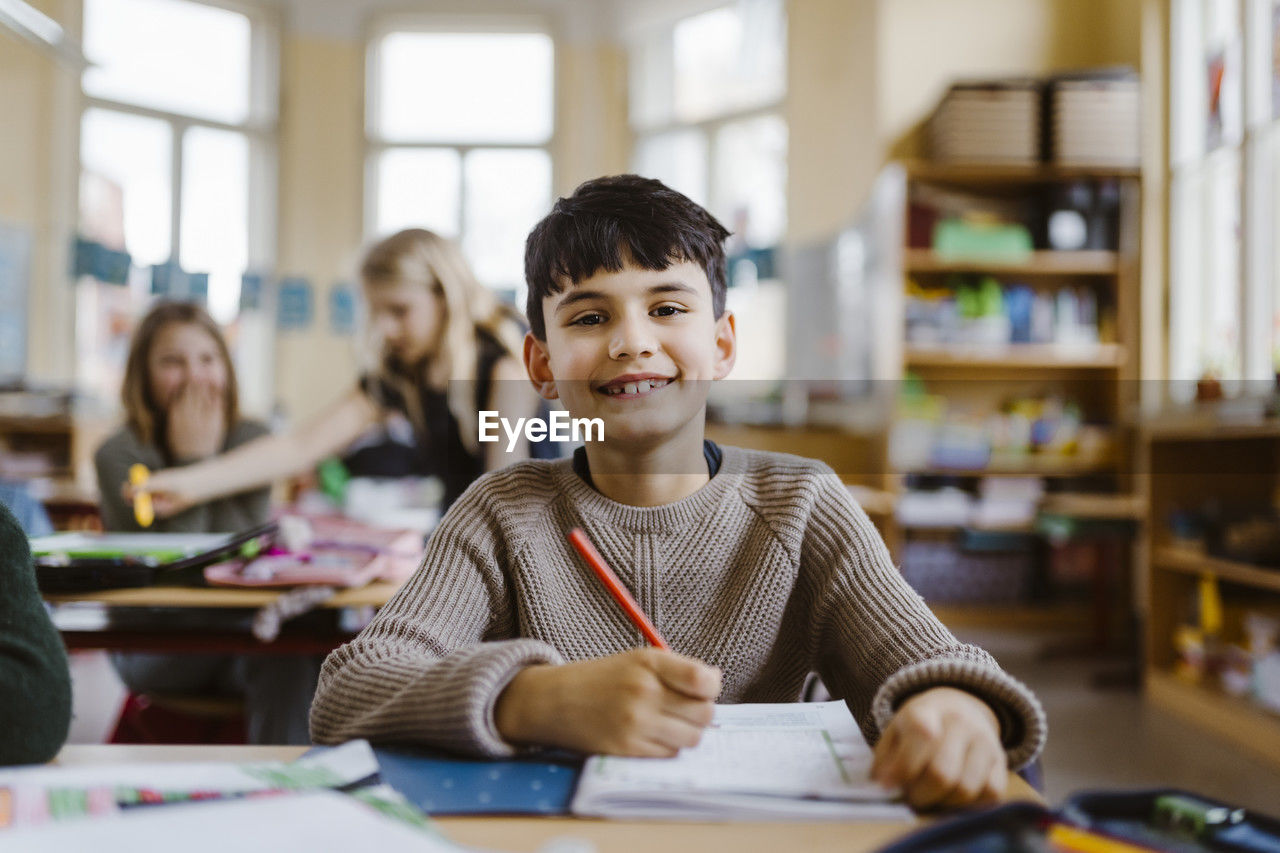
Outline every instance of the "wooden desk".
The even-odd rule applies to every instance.
[[[173,587],[152,586],[79,593],[49,594],[43,597],[51,604],[78,602],[97,603],[114,606],[155,607],[229,608],[260,608],[277,600],[283,592],[277,589],[245,589],[221,587]],[[398,589],[400,584],[386,581],[376,581],[365,586],[341,591],[319,606],[329,609],[368,606],[379,607],[385,604]]]
[[[572,818],[443,817],[435,820],[447,837],[458,843],[498,850],[534,851],[554,838],[582,839],[593,843],[600,853],[651,853],[655,850],[671,853],[731,850],[736,852],[793,850],[854,852],[875,850],[919,825],[877,822],[771,823],[764,822],[712,823],[610,821]],[[61,765],[121,764],[131,762],[192,761],[222,760],[240,762],[295,759],[305,751],[305,747],[70,745],[63,749],[53,763]],[[1042,802],[1042,798],[1019,777],[1010,773],[1008,799]]]
[[[337,631],[321,632],[291,629],[287,622],[281,635],[272,643],[262,643],[249,634],[240,632],[111,629],[61,632],[65,643],[70,649],[107,649],[117,651],[147,651],[254,654],[326,654],[352,636]],[[91,592],[44,595],[50,604],[95,603],[110,607],[138,607],[255,610],[273,603],[283,594],[281,590],[152,586]],[[397,583],[378,581],[365,586],[341,591],[317,607],[324,610],[353,607],[382,607],[400,587]]]

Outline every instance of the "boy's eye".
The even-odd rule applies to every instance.
[[[674,305],[663,305],[654,309],[652,313],[656,316],[662,317],[675,316],[681,314],[686,313],[686,310]]]
[[[592,326],[597,325],[605,321],[601,313],[592,312],[581,316],[572,321],[571,325]]]

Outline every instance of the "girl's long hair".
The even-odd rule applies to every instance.
[[[170,323],[196,325],[213,337],[224,365],[226,376],[224,412],[228,434],[239,420],[237,380],[229,349],[218,325],[202,307],[194,303],[173,301],[161,301],[154,305],[139,323],[132,339],[121,390],[121,398],[127,425],[145,445],[160,444],[165,436],[159,434],[165,422],[165,413],[152,395],[149,365],[151,349],[160,331]]]
[[[388,284],[413,283],[435,292],[443,303],[444,318],[433,356],[424,363],[422,377],[410,377],[397,370],[378,340],[371,341],[377,348],[378,378],[401,394],[408,404],[410,419],[423,435],[427,426],[418,384],[447,393],[448,407],[459,425],[462,439],[469,451],[476,452],[478,415],[474,393],[479,352],[478,329],[489,333],[510,356],[520,359],[524,334],[522,317],[476,279],[456,243],[425,229],[406,229],[384,239],[367,249],[359,273],[366,289]]]

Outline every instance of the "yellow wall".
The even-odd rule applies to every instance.
[[[362,243],[364,49],[362,43],[286,35],[282,47],[281,108],[279,126],[278,240],[277,269],[280,276],[302,276],[311,281],[315,303],[314,321],[308,329],[278,333],[274,371],[276,396],[291,418],[306,418],[354,385],[358,364],[349,338],[330,333],[327,301],[330,288],[340,280],[351,281]]]
[[[823,239],[848,223],[858,208],[883,159],[876,141],[875,69],[877,0],[792,0],[788,4],[788,90],[786,108],[788,127],[788,242],[801,244]]]
[[[70,236],[67,210],[76,177],[68,172],[65,162],[74,157],[75,127],[66,128],[66,90],[79,78],[49,55],[6,31],[0,31],[0,117],[0,190],[0,221],[28,230],[33,238],[27,332],[28,370],[34,380],[55,382],[71,380],[74,361],[73,339],[74,311],[65,267]],[[58,21],[65,21],[66,4],[57,0],[37,0],[31,5]]]

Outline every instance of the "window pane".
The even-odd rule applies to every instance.
[[[1246,124],[1253,127],[1280,117],[1280,57],[1276,53],[1280,39],[1280,0],[1246,0]]]
[[[1240,20],[1240,0],[1204,0],[1205,39],[1203,56],[1204,72],[1208,87],[1206,104],[1207,110],[1206,144],[1210,150],[1222,145],[1235,145],[1241,141],[1243,121],[1243,83]]]
[[[1171,124],[1171,159],[1174,166],[1195,160],[1204,154],[1206,143],[1206,111],[1208,84],[1203,57],[1202,14],[1202,0],[1174,0],[1171,28],[1171,83],[1170,92]]]
[[[525,239],[532,228],[548,211],[551,200],[551,162],[546,152],[526,150],[476,150],[467,155],[465,163],[466,213],[464,249],[478,278],[487,284],[523,293],[524,276],[523,263]]]
[[[707,160],[707,140],[702,132],[690,129],[660,134],[638,139],[634,156],[634,169],[637,174],[658,179],[686,195],[699,204],[707,205],[708,189]]]
[[[219,322],[229,323],[237,313],[241,276],[248,264],[248,190],[249,144],[244,134],[203,128],[192,128],[184,135],[182,173],[183,187],[179,261],[185,270],[209,273],[208,303],[210,311]]]
[[[184,0],[84,0],[84,49],[92,65],[83,73],[84,92],[94,96],[230,123],[242,123],[249,116],[250,20],[243,14]]]
[[[786,225],[786,176],[787,130],[785,121],[780,116],[771,115],[724,125],[718,134],[714,200],[714,212],[729,229],[749,246],[760,247],[774,245],[781,241]]]
[[[629,95],[630,121],[633,127],[641,129],[667,123],[673,119],[673,50],[671,29],[664,29],[638,42],[629,52]]]
[[[537,33],[456,33],[398,32],[385,36],[377,47],[377,105],[370,129],[374,135],[389,141],[414,141],[500,143],[539,143],[551,138],[553,118],[553,49],[550,37]]]
[[[119,193],[123,215],[124,248],[132,255],[134,264],[151,265],[166,262],[171,255],[171,132],[167,123],[159,120],[90,108],[83,115],[81,131],[81,162],[83,171],[98,177],[90,183],[105,181]]]
[[[458,153],[450,149],[393,149],[381,153],[376,160],[376,213],[373,219],[373,235],[382,236],[410,227],[422,227],[454,239],[459,234],[460,165]]]
[[[1207,318],[1205,367],[1225,379],[1239,379],[1242,373],[1241,356],[1242,324],[1241,320],[1240,221],[1241,176],[1239,150],[1224,150],[1207,161],[1201,208],[1203,212],[1202,228],[1206,238],[1203,273],[1207,288],[1203,317]]]
[[[674,84],[676,117],[683,121],[695,121],[734,110],[770,103],[783,95],[785,87],[785,16],[780,0],[739,0],[731,5],[689,17],[676,24],[674,31]]]
[[[1202,278],[1200,216],[1201,181],[1198,174],[1189,173],[1175,176],[1171,190],[1171,212],[1170,275],[1171,279],[1169,361],[1169,375],[1171,379],[1188,381],[1198,379],[1204,367],[1205,354],[1202,350],[1202,324],[1201,305],[1205,288]]]

